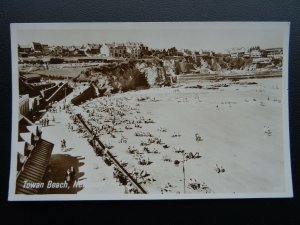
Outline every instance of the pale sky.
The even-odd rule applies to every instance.
[[[33,41],[51,45],[80,45],[88,43],[101,43],[136,41],[141,42],[151,48],[169,48],[174,46],[179,49],[184,48],[195,50],[205,49],[220,52],[232,47],[244,47],[259,46],[262,48],[283,47],[283,42],[288,30],[286,24],[279,23],[279,24],[274,23],[268,24],[262,23],[210,23],[203,25],[203,23],[197,23],[187,24],[183,23],[161,24],[162,23],[142,26],[143,24],[139,22],[138,26],[128,26],[118,23],[110,27],[109,23],[104,26],[87,26],[91,24],[72,24],[73,27],[65,24],[58,27],[51,25],[50,27],[46,26],[22,27],[17,29],[17,38],[18,44],[31,44]]]

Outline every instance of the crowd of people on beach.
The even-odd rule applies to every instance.
[[[133,106],[127,104],[127,100],[123,98],[116,99],[103,97],[86,102],[80,106],[80,113],[74,111],[71,106],[66,106],[66,112],[69,113],[73,123],[68,123],[68,130],[84,134],[82,137],[86,138],[95,151],[96,155],[103,157],[103,159],[108,166],[114,165],[114,176],[121,185],[125,185],[128,193],[135,193],[137,190],[133,187],[128,186],[130,183],[124,174],[114,163],[107,154],[107,150],[113,149],[113,145],[109,149],[107,144],[104,144],[104,148],[94,140],[104,136],[114,138],[118,137],[118,143],[123,145],[123,144],[128,146],[125,150],[132,158],[137,160],[137,165],[131,164],[131,168],[135,170],[141,166],[148,166],[155,162],[149,158],[152,156],[149,154],[160,154],[164,151],[163,161],[170,162],[175,161],[167,153],[165,149],[171,148],[168,144],[164,143],[160,137],[156,137],[148,131],[138,130],[134,130],[134,135],[141,139],[139,148],[128,144],[128,137],[124,131],[130,129],[133,124],[137,128],[144,128],[156,122],[152,118],[148,118],[139,115],[140,112],[137,105]],[[154,182],[154,178],[145,179],[142,174],[134,172],[130,173],[142,183],[148,184]],[[198,152],[187,156],[190,159],[196,159],[201,157]],[[176,138],[180,138],[181,134],[175,131],[171,137]],[[158,131],[162,133],[166,133],[168,129],[160,127]],[[89,132],[85,127],[80,120],[84,120],[89,129]],[[62,139],[62,149],[66,148],[65,143]],[[199,141],[199,133],[196,136],[196,141]]]
[[[43,120],[42,118],[40,122],[42,125],[42,127],[46,127],[49,126],[49,119],[47,118],[43,118]]]
[[[187,188],[190,189],[200,191],[200,192],[211,193],[213,192],[208,186],[205,182],[200,182],[195,179],[189,179],[188,182]]]
[[[54,103],[53,103],[49,106],[51,107],[47,110],[52,113],[57,113],[62,111],[63,107],[61,105]]]
[[[97,140],[100,134],[99,132],[103,129],[112,127],[107,124],[103,125],[102,129],[93,124],[91,119],[95,118],[94,117],[90,119],[85,119],[81,113],[77,114],[71,113],[70,111],[70,117],[73,121],[73,124],[68,124],[69,127],[74,126],[77,128],[73,129],[72,130],[72,131],[76,131],[79,133],[84,133],[88,139],[88,141],[94,149],[96,153],[102,152],[101,153],[96,155],[103,157],[104,162],[109,166],[113,165],[114,166],[114,170],[113,175],[120,184],[125,186],[127,188],[125,188],[127,193],[139,193],[138,189],[128,182],[128,179],[120,169],[119,166],[121,166],[126,167],[127,163],[123,163],[119,165],[115,165],[113,160],[111,160],[109,155],[107,153],[108,150],[106,149],[107,145],[100,146],[98,141]],[[84,120],[88,126],[90,126],[89,132],[85,127],[84,127],[82,123]],[[125,139],[125,137],[121,137],[124,139],[123,142]],[[86,110],[88,110],[87,107]]]

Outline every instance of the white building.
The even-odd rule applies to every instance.
[[[103,44],[100,49],[100,53],[102,56],[106,56],[106,57],[110,56],[110,46],[112,45],[108,44]]]
[[[283,57],[283,48],[272,48],[270,49],[265,49],[265,51],[267,55],[267,57],[275,59],[282,59]]]
[[[261,53],[260,50],[252,50],[250,53],[250,57],[253,58],[260,58],[261,57]]]
[[[126,57],[127,53],[125,44],[121,43],[116,43],[114,42],[110,44],[107,43],[101,46],[100,50],[100,54],[103,56],[110,57]]]

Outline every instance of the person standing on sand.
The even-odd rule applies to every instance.
[[[65,149],[65,142],[63,138],[61,141],[61,149],[64,153]]]
[[[63,145],[65,151],[66,149],[66,143],[65,139],[61,140],[63,141]]]
[[[75,170],[73,166],[71,166],[70,171],[70,181],[72,184],[75,180]]]
[[[70,186],[71,182],[71,173],[70,169],[67,169],[65,176],[65,179],[68,184],[68,187],[66,188],[70,189],[71,184]]]

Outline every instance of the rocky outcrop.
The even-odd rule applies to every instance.
[[[194,67],[192,63],[184,61],[175,61],[175,68],[176,74],[185,73],[190,73],[193,68],[194,70]]]
[[[79,95],[73,98],[71,101],[74,105],[79,105],[90,99],[95,98],[100,96],[100,93],[97,87],[92,83],[91,84],[91,85]]]
[[[142,73],[146,75],[145,76],[149,85],[152,86],[158,85],[165,82],[165,71],[163,67],[154,63],[146,62],[148,63],[142,62],[136,64],[136,68]]]
[[[253,71],[266,65],[255,64],[251,58],[233,58],[229,56],[197,56],[191,57],[185,56],[183,57],[170,57],[161,59],[157,58],[133,60],[133,59],[120,62],[116,62],[104,63],[98,66],[84,69],[79,76],[75,78],[75,81],[80,81],[93,82],[101,90],[105,90],[105,94],[143,89],[155,86],[163,86],[170,85],[175,82],[178,74],[189,74],[193,73],[209,75],[210,74],[225,74],[230,73],[233,71]]]
[[[75,78],[75,81],[79,81],[95,82],[99,89],[105,89],[107,94],[112,93],[123,91],[136,90],[143,89],[155,86],[170,85],[174,81],[175,73],[175,69],[174,62],[164,61],[166,62],[156,59],[149,60],[132,60],[120,63],[111,63],[92,68],[88,68],[83,71],[79,76]]]

